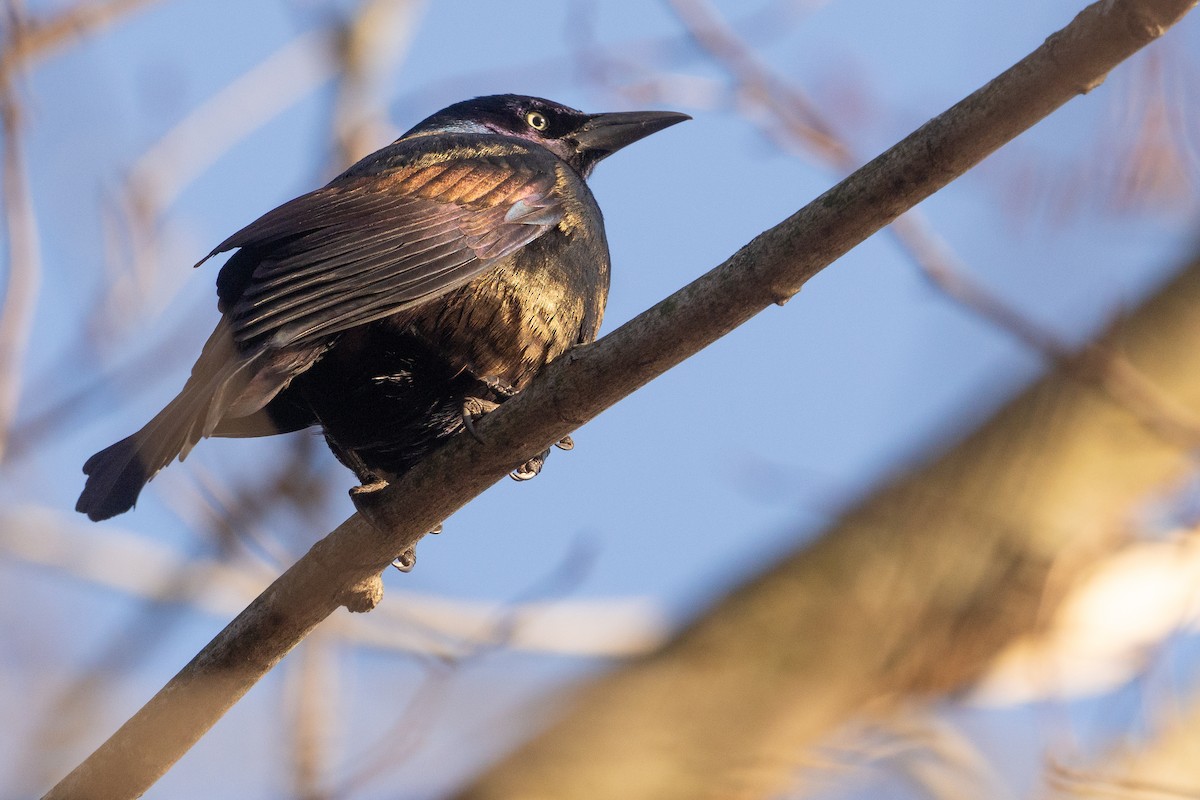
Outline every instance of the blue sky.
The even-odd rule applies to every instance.
[[[814,280],[788,306],[770,310],[578,431],[573,453],[554,453],[541,477],[522,485],[505,480],[447,522],[445,535],[423,541],[416,572],[386,576],[387,587],[473,600],[505,601],[535,593],[546,577],[572,571],[553,593],[578,598],[650,597],[677,621],[828,522],[840,507],[904,461],[954,437],[1036,374],[1040,363],[1002,333],[933,292],[886,232],[870,239]],[[132,164],[189,113],[263,60],[351,5],[347,3],[165,1],[36,66],[25,83],[28,170],[37,207],[44,268],[22,408],[25,419],[99,370],[111,374],[173,335],[179,344],[153,359],[142,382],[105,380],[79,424],[42,443],[3,475],[5,504],[69,513],[83,480],[78,468],[87,455],[138,427],[178,389],[215,318],[214,263],[193,271],[190,265],[233,230],[329,177],[331,84],[325,82],[223,154],[165,210],[160,251],[124,337],[90,336],[95,351],[64,359],[105,287],[129,278],[121,263],[105,264],[105,214]],[[393,129],[401,130],[450,102],[495,91],[541,95],[587,110],[615,110],[638,105],[587,74],[579,48],[616,60],[616,86],[662,75],[687,92],[651,104],[688,112],[695,119],[650,138],[602,163],[591,183],[606,219],[614,267],[606,332],[728,257],[751,237],[796,210],[841,177],[811,160],[782,152],[727,103],[727,75],[690,47],[664,3],[516,2],[419,3],[413,30],[387,29],[399,56],[372,90]],[[1184,162],[1192,180],[1190,196],[1119,214],[1104,207],[1105,137],[1117,137],[1144,91],[1144,54],[920,207],[929,222],[981,282],[1037,320],[1075,341],[1163,279],[1194,243],[1200,137],[1193,127]],[[1083,7],[1063,0],[983,4],[949,0],[910,4],[846,0],[797,4],[787,23],[746,32],[758,57],[780,77],[802,87],[859,153],[870,157],[1025,54]],[[56,655],[73,668],[93,663],[115,630],[141,613],[137,599],[69,580],[63,573],[0,559],[0,590],[38,611],[0,615],[4,640],[29,646],[0,647],[0,668],[35,694],[35,651]],[[179,495],[208,473],[233,485],[283,452],[273,441],[209,441],[154,481],[136,511],[94,530],[102,538],[109,526],[187,551],[210,552],[180,517]],[[574,662],[499,655],[462,669],[435,715],[432,754],[412,756],[442,767],[438,745],[481,702],[494,714],[517,697],[493,698],[494,677],[518,664],[525,693],[573,668]],[[278,675],[253,692],[160,786],[161,796],[202,796],[204,774],[269,727],[287,680]],[[151,655],[120,676],[106,720],[118,723],[225,623],[214,614],[153,612],[171,620]],[[422,669],[388,654],[337,651],[346,716],[370,713],[384,689],[410,692]],[[353,510],[344,494],[354,479],[323,452],[318,458],[331,500],[316,519],[273,515],[261,531],[297,553]],[[1157,45],[1170,102],[1182,106],[1196,68],[1200,23],[1193,17]],[[251,764],[236,796],[270,796],[283,768]],[[0,708],[33,724],[38,711],[0,689]],[[732,21],[762,6],[725,0],[714,4]],[[0,776],[14,773],[19,752],[0,748]],[[476,734],[468,751],[492,747]],[[34,12],[64,5],[31,3]]]

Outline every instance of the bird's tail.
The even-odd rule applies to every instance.
[[[75,509],[96,522],[128,511],[134,506],[143,487],[163,468],[177,457],[182,460],[200,439],[210,435],[245,386],[246,373],[253,373],[253,359],[243,360],[228,357],[230,350],[228,335],[221,325],[210,338],[183,391],[138,432],[98,452],[85,462],[83,470],[88,477]]]
[[[104,520],[129,510],[134,506],[142,489],[155,474],[178,457],[182,458],[203,435],[205,412],[208,405],[197,391],[185,390],[139,431],[98,452],[85,462],[83,470],[88,477],[75,509],[95,521]]]
[[[87,460],[83,470],[89,477],[75,507],[76,511],[86,514],[93,521],[104,520],[127,511],[134,506],[141,490],[156,470],[145,463],[140,454],[142,447],[143,435],[140,431],[100,451]]]

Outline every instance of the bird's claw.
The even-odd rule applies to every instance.
[[[545,460],[550,451],[548,449],[527,460],[510,473],[510,477],[517,481],[525,481],[537,476],[543,468]]]
[[[548,448],[527,460],[510,473],[510,477],[518,481],[525,481],[537,476],[543,468],[546,459],[550,453],[550,449]],[[554,446],[564,451],[571,451],[575,446],[572,436],[568,435],[557,441]]]
[[[414,569],[416,561],[415,547],[410,547],[399,556],[393,560],[392,566],[401,572],[406,573],[410,572]]]
[[[374,513],[378,503],[378,493],[389,485],[387,480],[378,479],[370,483],[351,488],[349,492],[350,497],[356,508],[370,523],[378,528],[379,524],[375,518]],[[416,562],[415,545],[405,550],[402,554],[393,560],[392,565],[401,572],[411,572]],[[440,534],[443,529],[443,524],[439,523],[427,532],[431,534]]]
[[[477,397],[466,397],[462,403],[461,416],[464,427],[472,437],[481,444],[486,444],[486,440],[479,434],[475,426],[475,422],[489,412],[498,407],[497,403]]]
[[[402,554],[392,561],[392,566],[401,572],[406,573],[410,572],[414,569],[416,561],[415,544],[404,551]],[[443,523],[438,523],[429,530],[427,534],[434,535],[443,533]]]

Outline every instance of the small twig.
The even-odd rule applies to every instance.
[[[325,636],[315,635],[305,642],[300,652],[300,657],[288,672],[290,682],[289,703],[293,716],[288,727],[287,737],[291,746],[293,794],[298,800],[324,800],[336,796],[326,788],[329,765],[329,744],[336,733],[337,701],[337,674],[328,663],[333,655],[332,644]]]
[[[0,316],[0,462],[4,459],[8,434],[15,417],[21,392],[23,364],[33,320],[41,277],[41,261],[35,209],[26,173],[22,144],[21,108],[17,96],[17,70],[0,70],[0,125],[3,131],[3,196],[5,233],[8,241],[8,274]],[[13,8],[10,32],[4,43],[5,53],[20,49],[27,25]]]
[[[1135,417],[1145,428],[1173,446],[1190,451],[1200,446],[1200,420],[1151,381],[1105,338],[1093,339],[1080,352],[1063,342],[1053,333],[1035,323],[974,282],[949,248],[945,246],[920,216],[908,214],[894,221],[890,230],[905,246],[932,285],[948,297],[988,321],[1081,382],[1096,388]]]
[[[669,4],[686,30],[697,44],[727,69],[739,85],[739,93],[745,101],[770,110],[773,120],[781,124],[783,133],[790,141],[800,142],[823,162],[836,168],[843,173],[849,173],[861,163],[816,106],[796,85],[782,81],[772,74],[721,18],[707,0],[669,0]],[[780,132],[771,126],[765,126],[765,133],[777,139]]]
[[[273,53],[195,108],[143,153],[130,169],[125,199],[130,223],[134,266],[138,285],[149,285],[157,267],[151,246],[160,216],[181,193],[234,146],[333,77],[330,37],[324,31],[312,31],[300,35]]]
[[[414,39],[418,14],[423,3],[419,0],[364,0],[341,27],[336,50],[338,81],[331,122],[334,147],[333,170],[340,171],[378,147],[380,142],[395,138],[396,132],[388,122],[380,85],[384,77],[393,73]]]
[[[1051,763],[1048,772],[1048,782],[1054,788],[1071,796],[1091,798],[1110,798],[1114,800],[1200,800],[1200,788],[1182,787],[1132,779],[1110,778],[1069,768],[1059,763]]]
[[[38,58],[46,55],[52,50],[67,46],[137,10],[158,0],[109,0],[105,3],[94,0],[81,0],[76,4],[46,19],[22,18],[19,25],[13,25],[14,30],[19,27],[19,34],[11,39],[9,44],[0,55],[0,84],[4,83],[12,73],[21,71]]]

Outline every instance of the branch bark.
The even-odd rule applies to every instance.
[[[48,794],[47,798],[123,798],[139,796],[207,731],[244,693],[325,617],[344,604],[352,611],[368,611],[382,596],[381,571],[419,537],[523,461],[774,303],[787,301],[818,271],[1065,102],[1099,84],[1110,69],[1160,35],[1193,7],[1198,0],[1103,0],[1085,9],[1073,22],[1008,71],[921,128],[788,219],[754,239],[729,260],[591,346],[578,348],[549,366],[532,386],[485,418],[478,427],[486,444],[464,435],[452,441],[395,484],[373,496],[373,506],[347,520],[279,578],[111,738]]]

